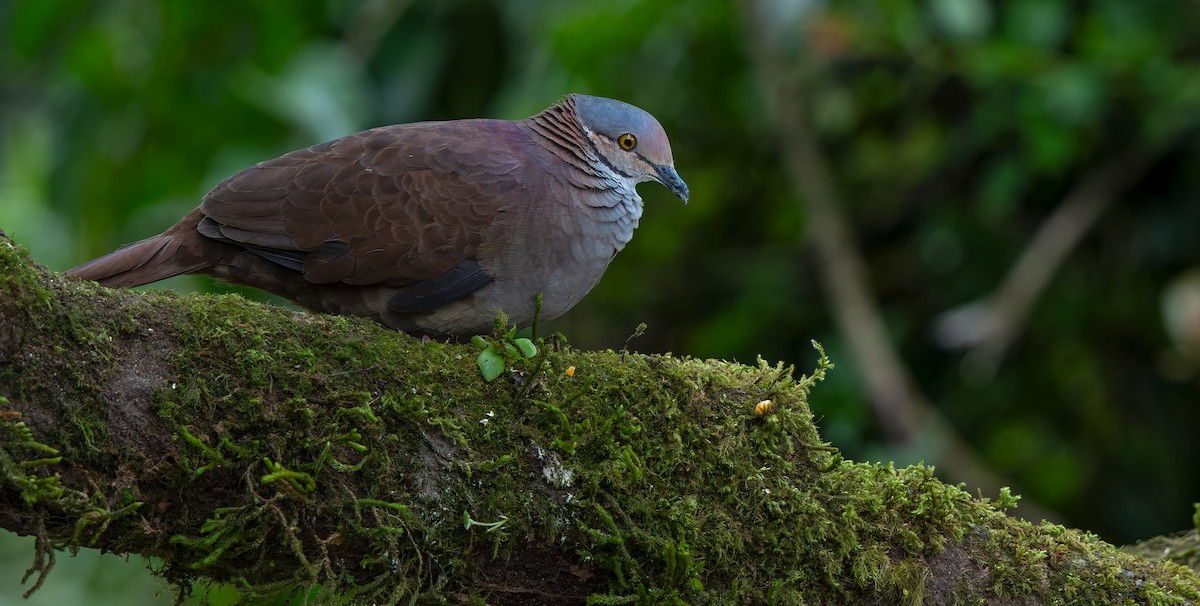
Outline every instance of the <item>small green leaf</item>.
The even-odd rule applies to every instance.
[[[481,335],[476,335],[471,338],[471,343],[480,349],[486,349],[488,346],[487,342]]]
[[[477,364],[485,381],[490,382],[496,379],[504,370],[504,358],[493,347],[489,346],[481,352],[477,360]]]
[[[519,338],[514,340],[514,343],[522,355],[526,358],[532,358],[537,355],[537,349],[530,339],[526,338]]]

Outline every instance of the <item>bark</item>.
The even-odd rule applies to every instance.
[[[86,548],[162,558],[162,574],[182,587],[232,582],[249,598],[311,589],[317,601],[342,603],[643,604],[983,603],[996,604],[1163,602],[1200,599],[1200,581],[1190,568],[1128,555],[1086,533],[1049,524],[1035,525],[1004,514],[1017,500],[1004,490],[996,499],[980,498],[939,482],[930,468],[869,465],[847,462],[817,436],[807,394],[830,366],[824,357],[813,375],[794,379],[791,368],[617,352],[581,352],[551,341],[528,361],[493,339],[511,367],[491,384],[480,378],[474,346],[420,341],[361,320],[300,314],[230,297],[108,290],[47,272],[7,239],[0,239],[0,527],[38,538],[35,572],[48,573],[54,550]]]

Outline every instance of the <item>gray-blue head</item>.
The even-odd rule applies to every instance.
[[[671,146],[664,130],[657,120],[647,112],[630,104],[611,99],[572,93],[569,98],[573,101],[576,115],[588,132],[588,136],[605,162],[617,173],[635,182],[658,181],[686,203],[689,197],[689,189],[674,168]]]

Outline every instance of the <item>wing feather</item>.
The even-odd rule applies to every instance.
[[[496,214],[515,201],[514,194],[520,187],[527,136],[509,121],[471,120],[400,125],[378,128],[305,149],[251,167],[222,182],[205,197],[200,209],[206,217],[199,229],[205,236],[240,245],[268,260],[297,271],[312,283],[382,284],[400,286],[429,283],[396,300],[397,308],[414,309],[464,296],[492,280],[479,264],[479,248]]]

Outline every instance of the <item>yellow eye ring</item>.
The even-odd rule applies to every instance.
[[[619,136],[617,140],[619,146],[624,150],[629,151],[634,149],[637,144],[637,140],[635,136],[629,133]]]

